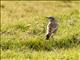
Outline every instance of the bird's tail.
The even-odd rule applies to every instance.
[[[47,40],[51,37],[50,36],[48,33],[46,36],[46,40]]]

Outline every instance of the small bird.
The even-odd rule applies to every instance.
[[[51,17],[47,17],[49,21],[48,25],[47,25],[46,38],[48,40],[52,34],[53,33],[55,33],[58,29],[58,25],[54,17],[50,16]]]

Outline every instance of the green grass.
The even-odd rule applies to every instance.
[[[1,54],[1,60],[80,60],[80,2],[78,1],[65,1],[67,2],[61,1],[29,1],[1,1],[1,7],[0,5],[1,11],[1,32],[0,30],[1,38],[0,44]],[[48,21],[46,18],[48,16],[53,16],[55,17],[57,22],[58,22],[58,29],[57,33],[53,36],[47,41],[45,38],[46,28]]]

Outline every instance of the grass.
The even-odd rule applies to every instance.
[[[1,1],[1,7],[0,5],[1,11],[1,33],[0,31],[1,37],[0,45],[1,53],[1,60],[80,60],[80,7],[80,2],[78,1],[46,1]],[[55,17],[57,22],[58,22],[58,28],[59,26],[57,33],[53,36],[47,41],[45,38],[46,24],[47,26],[48,20],[45,18],[48,16],[53,16]]]
[[[2,60],[46,60],[44,59],[49,60],[79,60],[80,57],[78,56],[80,55],[78,49],[77,51],[74,47],[73,49],[63,50],[65,49],[51,51],[37,51],[39,52],[35,51],[24,51],[26,52],[19,51],[15,51],[11,50],[13,51],[9,50],[8,50],[4,52],[2,50],[3,55],[2,53]],[[76,50],[76,51],[75,52],[75,50]],[[74,53],[71,53],[72,52]],[[6,54],[5,55],[5,53],[6,53]],[[7,54],[8,54],[8,55],[7,56]],[[6,59],[6,57],[7,57],[7,58]]]

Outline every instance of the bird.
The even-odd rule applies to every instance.
[[[58,28],[58,25],[54,17],[52,16],[48,17],[47,17],[49,21],[48,26],[47,24],[46,35],[46,40],[48,40],[52,34],[57,32]]]

